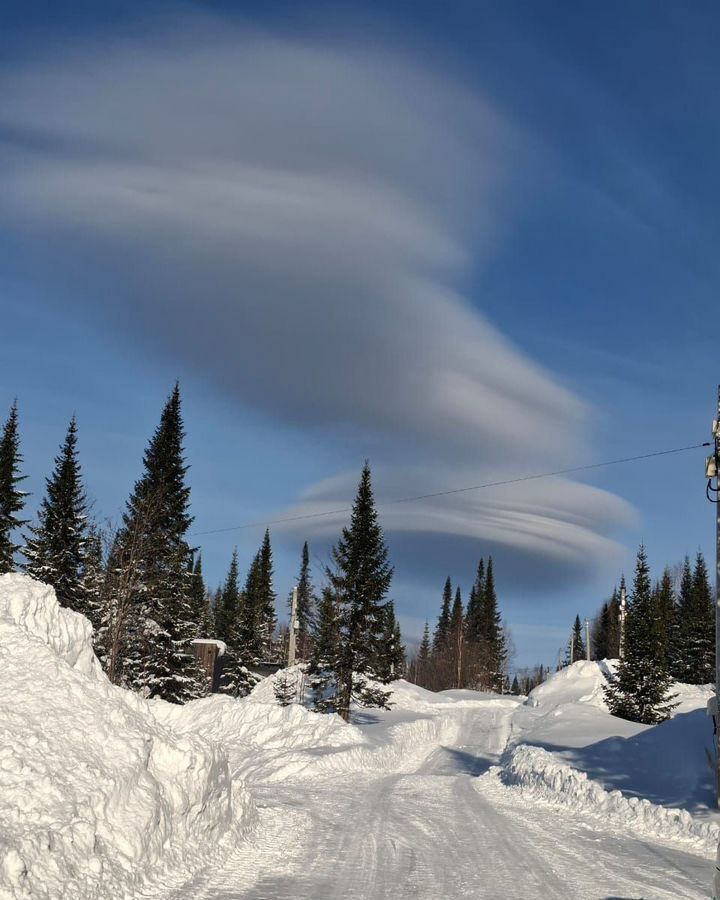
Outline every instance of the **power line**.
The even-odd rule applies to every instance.
[[[531,474],[458,488],[384,501],[377,504],[378,508],[417,501],[535,480],[569,474],[684,452],[704,447],[711,446],[709,441],[698,444],[658,451],[546,472]],[[259,521],[233,526],[193,533],[189,536],[197,537],[261,527],[266,527],[293,522],[337,515],[351,512],[352,506],[280,518],[268,521]]]

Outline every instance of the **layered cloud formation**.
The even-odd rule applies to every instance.
[[[0,125],[0,219],[65,280],[89,313],[130,331],[153,352],[180,361],[240,403],[286,426],[354,434],[361,455],[371,444],[380,493],[397,497],[572,463],[582,451],[585,408],[578,398],[501,336],[461,291],[509,227],[514,168],[522,163],[523,141],[516,131],[482,96],[390,48],[272,38],[227,20],[186,17],[145,28],[139,35],[89,41],[4,69]],[[570,573],[614,550],[608,534],[632,515],[624,503],[603,491],[558,478],[515,490],[509,488],[387,508],[387,531],[419,561],[428,535],[466,543],[471,556],[480,544],[531,562],[524,580],[535,581],[543,559]],[[356,471],[312,487],[292,511],[302,513],[352,497]],[[337,522],[318,520],[297,527],[321,534]]]

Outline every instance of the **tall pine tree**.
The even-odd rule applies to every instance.
[[[0,574],[13,571],[14,567],[14,553],[21,548],[13,540],[13,531],[26,524],[25,520],[20,519],[17,514],[21,512],[25,505],[26,492],[22,491],[19,486],[26,476],[20,475],[20,466],[22,462],[19,446],[18,418],[17,401],[13,401],[0,441]]]
[[[275,610],[275,595],[273,587],[273,562],[269,531],[266,531],[261,546],[252,562],[246,578],[241,615],[241,631],[243,642],[248,658],[254,661],[269,660],[273,653],[273,637],[277,622]]]
[[[471,590],[466,612],[466,635],[469,642],[478,643],[482,641],[483,624],[482,620],[485,594],[485,567],[484,560],[480,558],[475,580]]]
[[[486,646],[487,658],[488,688],[499,692],[503,691],[504,677],[504,670],[507,654],[506,642],[499,610],[494,579],[493,559],[489,557],[485,574],[485,583],[481,609],[480,624],[480,635]]]
[[[679,681],[692,684],[706,684],[714,681],[715,657],[715,612],[712,591],[705,561],[702,553],[698,551],[693,572],[688,584],[684,585],[681,602],[678,612],[678,635],[674,670]]]
[[[113,568],[117,570],[129,565],[133,570],[130,585],[132,611],[122,663],[122,679],[129,686],[145,695],[179,703],[203,695],[207,689],[207,679],[191,653],[189,634],[192,630],[191,576],[188,571],[189,546],[185,538],[192,519],[189,512],[190,489],[186,485],[187,466],[183,454],[184,431],[179,388],[176,384],[162,412],[161,419],[144,455],[144,471],[129,499],[113,555]]]
[[[306,541],[303,546],[300,571],[297,583],[297,599],[296,614],[297,628],[296,635],[298,660],[303,661],[308,660],[310,656],[316,601],[310,570],[309,551],[308,545]]]
[[[586,650],[583,638],[583,633],[582,624],[577,614],[572,629],[572,639],[569,647],[572,651],[569,655],[569,662],[572,663],[586,659]]]
[[[339,605],[334,589],[328,584],[322,589],[313,630],[312,652],[308,671],[310,675],[310,683],[313,690],[314,706],[318,712],[334,712],[337,690],[332,690],[339,662],[340,646]]]
[[[450,632],[451,607],[453,600],[452,584],[449,575],[444,585],[441,610],[434,633],[433,648],[434,652],[440,652],[447,646]]]
[[[237,548],[234,548],[228,572],[217,599],[215,616],[217,637],[226,644],[227,649],[221,663],[220,692],[237,697],[246,696],[259,679],[249,671],[244,662],[250,657],[245,639],[241,617],[244,599],[239,591],[239,574]]]
[[[370,682],[378,676],[377,668],[381,653],[380,643],[384,624],[383,608],[393,575],[382,529],[379,523],[372,489],[370,468],[367,461],[363,468],[357,494],[352,509],[350,525],[344,529],[332,553],[334,567],[327,573],[340,601],[340,650],[337,670],[337,688],[336,709],[345,720],[349,719],[352,700],[364,706],[387,706],[389,693],[373,686]]]
[[[638,552],[632,593],[626,616],[623,658],[619,661],[616,675],[610,676],[604,689],[607,703],[612,714],[633,721],[646,724],[655,724],[668,718],[674,705],[669,692],[671,681],[667,666],[662,626],[654,600],[645,548],[641,545]]]
[[[88,590],[90,586],[85,584],[85,569],[88,525],[87,516],[87,503],[82,481],[77,449],[77,425],[74,416],[70,422],[64,442],[56,459],[53,472],[46,482],[46,494],[40,506],[37,525],[32,529],[23,551],[27,560],[26,569],[29,575],[52,586],[61,605],[89,616],[90,610]]]

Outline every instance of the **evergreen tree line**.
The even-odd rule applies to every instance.
[[[638,551],[632,588],[627,599],[622,655],[615,675],[609,677],[605,692],[609,708],[614,715],[651,725],[667,718],[674,706],[671,685],[673,680],[694,684],[707,684],[715,679],[715,619],[713,595],[703,554],[698,551],[693,567],[686,556],[677,579],[667,567],[659,580],[652,584],[645,548],[641,546]],[[607,637],[619,629],[619,602],[617,624],[610,613],[612,600],[599,613],[600,626],[596,631],[596,651],[614,650]]]
[[[49,476],[35,523],[25,532],[23,544],[14,543],[13,535],[29,522],[19,517],[28,496],[20,488],[22,459],[19,446],[17,404],[12,406],[0,443],[0,571],[13,571],[18,550],[24,557],[24,571],[54,588],[60,604],[86,616],[92,624],[96,652],[112,681],[148,696],[179,702],[201,696],[207,691],[207,678],[192,654],[191,641],[203,633],[208,611],[194,589],[196,582],[186,535],[193,520],[189,512],[190,491],[186,484],[187,467],[183,452],[184,430],[179,389],[176,384],[165,405],[159,423],[144,453],[142,475],[134,485],[118,528],[103,531],[91,519],[78,454],[78,426],[73,416]]]
[[[85,615],[93,625],[96,652],[112,681],[142,694],[180,703],[205,694],[209,681],[191,651],[193,639],[214,637],[226,643],[220,690],[236,696],[244,694],[256,680],[247,667],[259,661],[282,657],[285,647],[278,641],[270,534],[266,532],[241,588],[236,551],[223,585],[211,596],[203,580],[202,559],[188,543],[190,496],[183,448],[184,434],[179,386],[175,385],[143,457],[143,472],[129,496],[119,529],[103,533],[90,519],[77,448],[77,423],[73,417],[49,478],[37,518],[20,545],[13,536],[29,522],[21,517],[27,498],[22,482],[17,403],[13,403],[0,440],[0,574],[14,570],[16,553],[23,553],[26,573],[53,586],[60,604]],[[335,709],[347,718],[351,702],[387,704],[388,693],[377,686],[404,674],[404,650],[392,602],[385,600],[393,574],[374,504],[369,465],[365,464],[349,527],[343,530],[325,573],[327,582],[318,601],[311,579],[308,545],[304,545],[297,587],[297,658],[311,669],[318,709]]]
[[[715,616],[713,594],[706,563],[702,553],[698,552],[693,563],[687,555],[680,565],[665,568],[661,577],[652,584],[649,598],[648,620],[659,633],[659,648],[666,668],[674,680],[691,684],[705,684],[715,681]],[[620,595],[626,589],[624,576],[621,576],[619,589],[615,588],[609,600],[604,603],[593,622],[591,632],[591,650],[593,660],[616,659],[620,657]],[[626,613],[626,626],[633,613],[634,584],[632,594],[627,598]],[[576,653],[576,659],[585,657]]]
[[[544,682],[547,675],[548,671],[544,665],[540,664],[535,666],[519,669],[515,672],[510,689],[510,693],[514,695],[529,695],[533,689]]]
[[[466,608],[463,604],[460,586],[456,587],[454,594],[451,578],[447,578],[443,590],[440,614],[431,640],[429,622],[425,623],[423,638],[417,653],[411,662],[408,676],[414,683],[434,691],[456,688],[468,688],[508,692],[510,687],[507,681],[507,665],[509,661],[509,641],[499,612],[492,557],[485,565],[484,558],[480,560]]]

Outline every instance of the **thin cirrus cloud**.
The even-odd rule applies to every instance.
[[[4,68],[0,130],[0,221],[65,280],[87,312],[119,326],[131,320],[133,335],[154,353],[181,361],[243,405],[287,426],[349,429],[372,438],[384,477],[396,493],[409,492],[419,476],[430,487],[527,466],[526,447],[532,445],[532,469],[569,461],[582,452],[586,409],[578,398],[504,338],[462,294],[462,285],[506,233],[514,169],[523,156],[522,138],[501,113],[475,92],[391,48],[272,38],[229,19],[186,16],[148,26],[141,34],[84,41]],[[604,492],[561,478],[522,491],[460,497],[387,514],[388,532],[488,541],[533,558],[547,554],[563,565],[614,550],[607,532],[630,519],[626,504]],[[324,483],[315,490],[322,502],[335,500]],[[418,468],[392,466],[391,458]],[[298,510],[315,501],[302,496]]]

